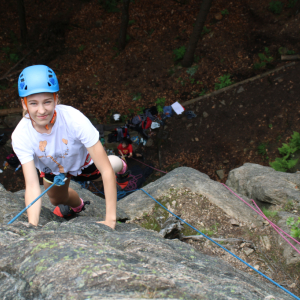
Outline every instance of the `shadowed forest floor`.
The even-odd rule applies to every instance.
[[[122,113],[123,120],[154,104],[157,100],[165,97],[167,106],[176,101],[184,102],[214,90],[220,76],[230,74],[231,82],[237,82],[286,64],[280,60],[280,52],[298,53],[300,48],[299,33],[299,14],[294,16],[290,0],[282,1],[285,5],[280,15],[270,12],[269,0],[231,2],[223,0],[214,0],[195,54],[195,61],[189,73],[174,60],[174,50],[187,45],[200,6],[197,0],[183,1],[156,1],[135,0],[130,3],[129,12],[128,42],[124,51],[119,52],[116,45],[121,19],[120,4],[118,12],[109,12],[97,1],[77,1],[52,2],[32,0],[25,3],[29,37],[27,49],[20,46],[18,18],[16,7],[9,0],[4,0],[0,14],[2,22],[0,37],[1,41],[0,66],[1,76],[33,48],[29,55],[0,82],[0,108],[20,107],[16,86],[18,75],[23,68],[32,64],[47,64],[57,73],[60,84],[60,98],[62,103],[78,108],[92,120],[101,123],[109,123],[113,112]],[[244,91],[239,94],[236,88],[224,94],[202,100],[185,108],[197,113],[197,118],[188,121],[184,115],[174,117],[168,120],[161,149],[161,168],[170,169],[174,164],[190,166],[203,172],[218,181],[216,170],[223,169],[225,173],[224,182],[229,171],[247,162],[251,162],[266,165],[278,155],[277,148],[290,137],[293,131],[298,131],[297,122],[300,108],[297,100],[299,92],[299,65],[243,86]],[[142,149],[150,160],[158,167],[157,143],[155,139],[153,146]],[[265,144],[266,155],[258,154],[257,147]],[[17,180],[9,184],[13,190],[20,190]],[[3,173],[0,177],[1,183],[10,177]],[[261,59],[261,53],[265,54],[266,60]],[[4,148],[1,154],[4,162]],[[22,171],[15,175],[22,177]],[[221,12],[222,20],[217,20]],[[208,117],[203,117],[203,112],[207,113]],[[285,77],[277,79],[281,74]]]

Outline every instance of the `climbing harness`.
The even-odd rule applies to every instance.
[[[19,217],[29,208],[40,198],[49,190],[55,185],[62,186],[60,185],[64,185],[67,178],[66,178],[64,173],[62,173],[60,174],[55,176],[54,179],[53,184],[48,188],[39,196],[34,200],[26,207],[17,215],[10,221],[9,220],[8,225],[12,223]]]
[[[159,172],[161,172],[167,174],[168,172],[163,171],[150,166],[151,165],[148,165],[144,163],[139,160],[136,159],[132,157],[127,157],[130,158],[139,162]]]
[[[300,254],[300,252],[295,246],[291,244],[291,242],[287,240],[287,238],[282,235],[284,234],[295,242],[300,245],[300,242],[295,239],[275,224],[268,219],[260,209],[257,205],[253,199],[251,199],[255,206],[256,206],[257,210],[249,204],[243,199],[234,192],[228,187],[224,184],[222,183],[223,187],[224,186],[233,194],[248,206],[262,217],[270,223],[270,224],[274,229],[290,246],[299,254]]]
[[[169,210],[154,198],[143,189],[140,189],[162,207],[167,211],[178,219],[183,222],[187,225],[193,229],[197,232],[204,236],[204,237],[212,242],[230,254],[256,272],[287,293],[293,297],[298,300],[300,300],[300,298],[295,295],[283,287],[267,276],[258,270],[253,267],[245,261],[240,258],[236,255],[215,241],[185,221]]]

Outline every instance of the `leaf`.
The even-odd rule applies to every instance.
[[[288,217],[286,221],[286,225],[291,226],[294,224],[294,217]]]
[[[293,159],[287,161],[288,170],[289,169],[293,168],[296,164],[297,164],[298,160],[299,159],[291,160]]]

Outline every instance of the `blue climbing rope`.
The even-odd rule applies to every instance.
[[[117,196],[126,195],[135,191],[141,190],[142,191],[151,198],[158,204],[168,212],[197,232],[202,235],[207,239],[215,244],[224,250],[243,263],[256,272],[287,293],[297,300],[300,300],[300,298],[295,295],[286,289],[270,278],[264,274],[253,267],[245,261],[224,247],[191,225],[169,210],[143,189],[141,188],[142,189],[138,189],[131,191],[119,191],[117,192]],[[104,195],[104,193],[98,190],[93,183],[92,183],[95,189],[100,193]]]
[[[167,211],[178,219],[183,222],[187,225],[193,229],[197,232],[204,236],[204,237],[223,249],[224,250],[239,260],[243,263],[262,276],[268,280],[287,293],[293,297],[298,300],[300,300],[300,298],[295,295],[283,287],[267,276],[253,267],[249,264],[227,249],[197,229],[188,223],[184,220],[179,217],[169,210],[159,202],[143,189],[141,187],[140,191],[141,190],[151,198],[162,207]]]
[[[26,207],[17,215],[10,221],[6,224],[10,224],[12,223],[19,217],[29,208],[40,198],[49,190],[55,185],[59,185],[60,186],[65,184],[65,179],[66,181],[65,174],[61,173],[61,174],[55,176],[53,182],[53,184],[42,193]]]

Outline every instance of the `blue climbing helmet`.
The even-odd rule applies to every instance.
[[[26,97],[33,94],[39,93],[43,93],[47,92],[52,93],[59,91],[59,86],[57,78],[53,70],[45,65],[34,65],[24,69],[21,73],[18,80],[18,91],[20,97]]]

